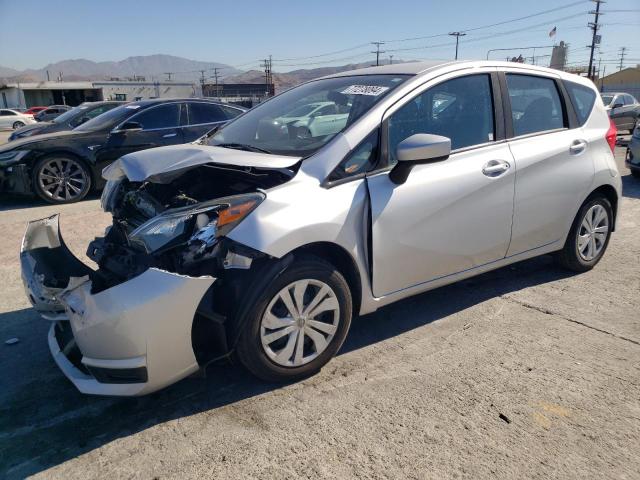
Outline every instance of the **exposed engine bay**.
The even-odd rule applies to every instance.
[[[295,170],[288,168],[271,169],[210,164],[194,166],[173,177],[169,183],[146,181],[130,181],[126,178],[108,182],[102,197],[103,208],[113,214],[113,224],[107,229],[104,237],[99,237],[90,243],[86,254],[101,267],[93,276],[93,291],[98,292],[135,276],[152,267],[191,276],[214,275],[222,269],[235,268],[248,269],[253,259],[264,255],[230,240],[223,236],[265,199],[265,190],[285,182],[293,177]]]

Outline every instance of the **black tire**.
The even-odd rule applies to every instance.
[[[236,356],[251,373],[263,380],[271,382],[291,382],[305,378],[317,372],[336,354],[346,338],[352,318],[352,296],[348,285],[341,273],[331,264],[317,257],[309,255],[301,255],[296,257],[293,263],[270,283],[254,304],[248,308],[243,329],[236,347]],[[331,288],[337,299],[339,307],[339,321],[335,333],[324,350],[312,360],[300,366],[282,366],[276,363],[266,353],[261,340],[261,325],[263,316],[271,301],[284,289],[292,283],[303,279],[310,279],[322,282]]]
[[[76,157],[65,154],[56,154],[39,159],[34,166],[31,173],[32,186],[34,191],[40,198],[49,203],[54,204],[60,204],[73,203],[82,200],[90,191],[92,183],[92,179],[90,171],[84,162]],[[79,192],[73,192],[69,187],[69,198],[58,198],[47,192],[46,188],[47,184],[41,184],[40,177],[43,170],[48,163],[55,160],[63,162],[71,162],[76,165],[80,172],[84,181],[79,188],[79,184],[74,183],[75,187],[80,189]]]
[[[24,123],[20,121],[17,121],[13,123],[13,129],[15,130],[19,128],[24,127],[25,125]]]
[[[580,209],[574,220],[563,249],[556,254],[556,261],[563,267],[576,272],[585,272],[591,270],[600,260],[604,254],[608,246],[610,240],[613,223],[613,210],[610,201],[605,197],[601,195],[593,195],[587,199]],[[604,243],[599,252],[591,259],[587,260],[580,254],[578,246],[578,237],[581,231],[583,221],[587,212],[596,205],[602,206],[606,212],[608,225],[608,229]]]

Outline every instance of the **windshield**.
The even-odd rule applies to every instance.
[[[58,124],[65,123],[69,121],[75,117],[80,111],[87,109],[87,106],[78,106],[69,110],[55,118],[53,122]]]
[[[606,106],[610,105],[614,97],[613,95],[603,95],[601,96],[604,104]]]
[[[291,89],[256,107],[225,126],[209,139],[207,143],[214,146],[226,146],[283,155],[306,157],[318,150],[337,134],[343,131],[361,117],[390,92],[407,79],[408,75],[364,75],[324,79],[310,82]],[[319,106],[323,107],[315,111]]]
[[[120,106],[99,115],[75,128],[76,131],[96,131],[111,128],[115,126],[123,120],[136,112],[140,105],[132,104]]]

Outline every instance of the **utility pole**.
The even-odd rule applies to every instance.
[[[376,46],[376,51],[372,51],[371,53],[375,53],[376,55],[376,66],[380,66],[379,59],[381,53],[385,53],[385,51],[381,51],[380,48],[381,45],[384,45],[385,42],[379,41],[375,42],[371,42],[371,44]]]
[[[605,3],[604,0],[591,0],[596,3],[596,11],[590,11],[589,14],[595,15],[594,22],[589,22],[588,26],[592,29],[592,41],[590,47],[590,56],[588,70],[588,77],[592,80],[594,79],[593,64],[594,52],[596,45],[600,43],[600,40],[597,33],[600,26],[598,22],[600,14],[600,7],[601,3]]]
[[[167,81],[171,81],[171,77],[173,73],[174,72],[166,72],[164,73],[167,77]]]
[[[391,65],[393,62],[393,56],[395,55],[390,55],[389,58],[389,64]]]
[[[205,74],[206,70],[199,70],[201,74],[200,82],[201,86],[201,96],[204,97],[204,92],[205,78]]]
[[[452,32],[448,34],[451,36],[455,36],[456,38],[455,61],[456,60],[458,59],[458,53],[459,37],[462,36],[466,36],[466,33],[457,31],[459,32]]]
[[[46,70],[47,81],[50,81],[50,77],[49,70]]]
[[[269,96],[271,95],[271,85],[273,84],[272,69],[272,55],[269,55],[269,59],[264,59],[264,61],[261,65],[265,70],[265,83],[267,90],[266,94]]]
[[[219,97],[219,73],[220,68],[216,67],[215,67],[211,70],[213,70],[213,74],[215,85],[215,97]]]
[[[625,57],[625,53],[627,49],[626,47],[621,47],[619,57],[620,55],[619,71],[621,71],[623,67],[624,57]]]

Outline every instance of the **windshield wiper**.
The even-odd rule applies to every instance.
[[[219,146],[217,147],[236,149],[248,151],[253,152],[271,154],[272,152],[268,150],[257,147],[250,145],[238,143],[222,143],[220,144],[216,144],[212,146]]]

